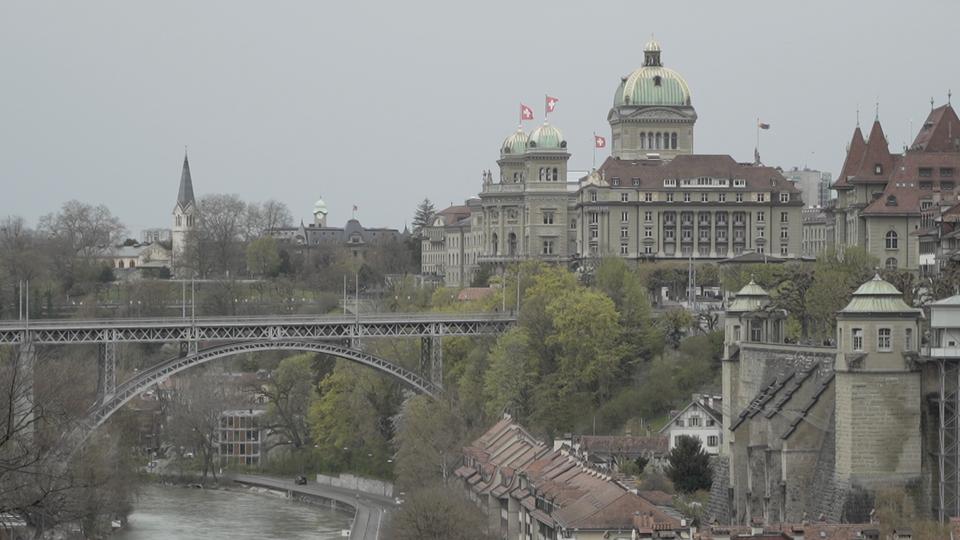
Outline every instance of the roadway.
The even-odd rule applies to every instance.
[[[357,491],[318,484],[310,479],[306,485],[298,485],[291,479],[260,475],[239,475],[231,475],[233,481],[243,484],[279,490],[295,494],[301,494],[332,499],[355,508],[356,512],[351,530],[350,538],[354,540],[378,540],[382,530],[386,525],[388,514],[395,505],[394,500],[390,498]]]
[[[0,320],[0,344],[16,344],[27,339],[36,344],[205,341],[242,341],[254,339],[304,338],[322,340],[371,337],[428,337],[476,335],[501,333],[517,319],[512,314],[504,313],[377,313],[358,316],[329,315],[317,316],[284,316],[272,315],[229,317],[91,319]]]

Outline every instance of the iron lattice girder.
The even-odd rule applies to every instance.
[[[91,411],[90,429],[94,429],[103,423],[126,403],[152,386],[161,382],[173,375],[194,366],[232,355],[269,350],[290,350],[323,353],[357,362],[389,374],[399,379],[417,392],[436,397],[440,395],[441,389],[429,380],[394,363],[370,354],[343,346],[326,342],[289,340],[275,340],[235,343],[208,348],[182,358],[178,357],[160,363],[140,372],[134,377],[119,385],[112,396],[105,396],[105,400]]]
[[[0,344],[18,344],[28,339],[35,344],[71,344],[117,342],[234,341],[274,339],[336,340],[369,337],[419,337],[487,335],[503,333],[516,321],[510,314],[477,314],[434,315],[430,314],[393,314],[362,317],[359,321],[352,317],[284,317],[270,316],[225,318],[163,319],[44,320],[31,322],[29,327],[19,320],[0,324]]]

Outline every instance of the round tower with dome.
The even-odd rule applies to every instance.
[[[316,201],[313,209],[314,225],[317,227],[327,227],[327,217],[328,211],[327,206],[322,198]]]
[[[675,71],[663,66],[661,59],[661,45],[653,38],[644,48],[644,64],[627,76],[622,77],[615,93],[613,105],[607,117],[611,127],[611,152],[614,157],[633,160],[656,156],[662,159],[671,159],[677,155],[694,153],[694,125],[698,116],[692,105],[690,88],[684,78]]]

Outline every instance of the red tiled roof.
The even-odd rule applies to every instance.
[[[472,301],[481,299],[491,295],[494,293],[494,289],[489,287],[466,287],[468,288],[461,289],[457,298],[458,301]]]
[[[866,144],[859,126],[857,126],[853,134],[851,141],[848,146],[846,156],[840,173],[836,181],[833,186],[834,189],[847,189],[852,187],[847,181],[848,177],[854,175],[863,157],[866,148]]]
[[[856,171],[848,181],[852,183],[865,182],[885,182],[894,169],[894,156],[890,153],[886,138],[879,120],[874,121],[863,156]],[[876,171],[876,164],[882,167],[879,175]]]
[[[679,519],[660,509],[651,500],[638,496],[564,451],[551,449],[505,417],[464,450],[480,462],[483,474],[475,474],[473,468],[463,467],[456,470],[458,476],[465,477],[472,490],[482,494],[489,491],[493,497],[503,497],[508,493],[529,510],[535,510],[535,499],[531,493],[547,498],[555,507],[550,514],[537,510],[533,512],[538,519],[551,524],[558,523],[567,528],[630,529],[634,515],[643,513],[649,516],[663,529],[680,527]],[[529,484],[528,490],[518,489],[518,478],[522,475]],[[660,502],[669,502],[669,496],[653,494]]]
[[[960,151],[960,121],[950,103],[931,110],[910,149],[928,152],[953,152]]]
[[[638,491],[639,496],[653,504],[660,506],[671,506],[674,498],[669,494],[665,492],[657,490],[645,490],[643,491]]]
[[[456,206],[451,206],[437,213],[437,215],[443,217],[443,223],[448,226],[457,224],[460,221],[471,216],[471,211],[468,206],[462,205],[454,205]]]
[[[636,454],[644,452],[650,452],[664,454],[668,451],[668,438],[664,436],[597,436],[585,435],[578,438],[582,450],[593,453],[620,454]]]
[[[776,169],[771,167],[747,165],[736,162],[730,155],[683,154],[669,161],[657,160],[622,160],[609,156],[598,169],[609,182],[611,178],[620,178],[622,186],[664,190],[663,179],[689,179],[701,177],[736,179],[744,179],[747,187],[729,189],[734,190],[771,190],[799,194],[799,190]],[[634,179],[639,180],[639,187],[633,184]],[[678,185],[677,189],[689,189]]]

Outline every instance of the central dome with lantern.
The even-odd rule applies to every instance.
[[[655,105],[678,106],[691,106],[691,93],[687,82],[679,73],[662,65],[660,44],[652,39],[644,48],[644,64],[629,75],[621,79],[614,98],[614,106],[632,105],[636,106]]]
[[[651,39],[644,48],[644,60],[643,65],[621,79],[614,96],[613,105],[608,115],[608,121],[611,127],[611,155],[616,158],[633,160],[642,159],[656,159],[669,160],[679,155],[693,153],[693,128],[697,118],[696,112],[692,105],[691,91],[687,81],[677,72],[664,66],[661,59],[662,49],[657,40]]]

